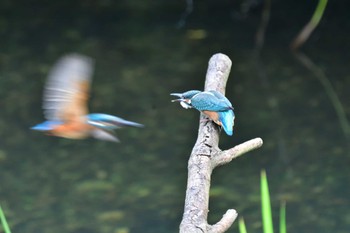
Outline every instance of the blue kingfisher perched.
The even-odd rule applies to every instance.
[[[208,116],[212,120],[218,125],[222,126],[227,135],[232,136],[235,116],[233,111],[233,107],[230,101],[223,95],[219,92],[213,90],[207,91],[192,90],[182,93],[171,93],[171,95],[180,98],[171,101],[174,102],[180,102],[181,106],[186,109],[194,108]]]

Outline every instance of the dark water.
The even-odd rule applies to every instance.
[[[305,68],[288,49],[289,44],[310,17],[317,1],[273,1],[264,47],[258,57],[255,50],[255,34],[260,22],[261,5],[254,6],[246,16],[239,13],[240,2],[218,1],[194,1],[194,10],[182,28],[176,27],[185,8],[185,1],[63,1],[47,3],[38,0],[26,2],[2,1],[0,5],[0,108],[0,202],[4,209],[13,232],[125,233],[132,232],[154,233],[177,232],[182,215],[187,173],[187,160],[195,141],[198,127],[198,112],[183,109],[172,103],[168,93],[203,88],[208,59],[217,52],[225,53],[232,59],[233,65],[226,94],[235,107],[237,119],[233,138],[221,134],[220,147],[225,149],[255,137],[263,137],[264,147],[215,170],[212,180],[209,220],[214,224],[228,208],[235,208],[245,219],[249,232],[261,232],[259,185],[260,170],[266,168],[270,184],[274,216],[277,220],[280,200],[287,200],[287,223],[289,232],[327,233],[331,232],[346,233],[350,227],[349,135],[339,119],[335,106],[341,105],[348,120],[350,111],[349,38],[348,1],[329,1],[323,20],[302,50],[326,76],[339,101],[332,101],[325,86],[316,74]],[[90,106],[91,111],[111,113],[147,125],[144,129],[124,129],[117,132],[122,143],[116,144],[92,140],[75,141],[49,137],[30,131],[29,127],[42,121],[41,94],[48,70],[58,57],[72,51],[87,54],[97,59]],[[228,232],[238,232],[236,222]]]

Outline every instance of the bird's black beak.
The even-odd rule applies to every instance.
[[[172,93],[169,95],[177,97],[180,99],[175,99],[170,102],[179,102],[184,101],[184,99],[182,93]]]
[[[182,102],[186,100],[184,99],[173,99],[175,100],[171,100],[171,102]]]

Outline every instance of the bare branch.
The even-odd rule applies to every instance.
[[[192,150],[188,164],[188,175],[185,204],[183,218],[180,227],[180,233],[221,233],[226,231],[230,227],[237,217],[237,212],[232,209],[228,210],[219,222],[213,225],[207,224],[207,218],[209,210],[209,194],[212,170],[218,165],[224,164],[241,155],[262,145],[262,140],[259,138],[248,141],[226,151],[221,151],[218,146],[219,140],[219,133],[218,126],[214,123],[206,118],[204,114],[201,114],[197,140]],[[206,76],[205,86],[205,90],[215,90],[224,94],[227,81],[231,67],[231,61],[225,54],[215,54],[210,59]]]
[[[230,149],[221,152],[216,156],[214,158],[215,163],[214,167],[219,166],[230,162],[234,159],[250,151],[258,148],[262,146],[263,142],[261,138],[255,138],[238,145]]]
[[[205,91],[211,90],[215,90],[220,92],[225,95],[225,89],[228,78],[231,68],[232,63],[228,56],[227,56],[223,54],[219,53],[214,55],[210,58],[207,72],[206,76],[205,87]]]
[[[217,223],[209,228],[208,233],[222,233],[227,231],[228,229],[233,223],[237,217],[238,215],[237,211],[233,209],[229,209],[223,216],[221,220]]]
[[[193,0],[186,0],[186,8],[184,12],[181,16],[177,24],[177,28],[183,28],[185,26],[187,18],[192,12],[193,10]]]

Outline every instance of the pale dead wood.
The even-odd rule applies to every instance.
[[[234,209],[230,209],[225,213],[220,221],[210,226],[207,221],[209,201],[209,193],[211,181],[211,175],[214,168],[229,162],[233,159],[250,151],[262,146],[262,139],[259,138],[253,139],[227,150],[221,151],[218,146],[219,142],[219,128],[212,122],[207,119],[205,115],[201,114],[197,140],[194,146],[188,162],[188,177],[185,204],[183,218],[180,227],[180,233],[221,233],[227,231],[237,217],[237,213]],[[230,59],[225,54],[215,54],[210,59],[205,82],[205,90],[215,90],[224,94],[226,85],[232,64]]]

